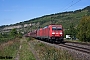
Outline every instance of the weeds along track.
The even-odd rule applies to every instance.
[[[74,42],[76,43],[72,42],[74,43],[69,42],[71,43],[59,44],[57,45],[64,47],[71,49],[72,49],[85,53],[90,54],[90,47],[89,49],[90,46],[86,44],[83,44],[83,45],[80,43],[78,43]]]

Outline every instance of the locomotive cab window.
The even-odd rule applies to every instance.
[[[52,27],[52,30],[56,30],[56,27]]]
[[[62,28],[57,28],[57,30],[62,30]]]
[[[52,27],[52,30],[62,30],[62,28],[58,27],[60,28],[54,27]]]

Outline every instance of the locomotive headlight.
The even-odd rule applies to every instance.
[[[63,34],[61,31],[60,34]]]
[[[52,34],[55,34],[53,31]]]

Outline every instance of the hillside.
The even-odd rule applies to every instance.
[[[66,12],[58,13],[47,15],[40,17],[35,18],[30,20],[18,23],[12,25],[0,26],[0,31],[3,32],[1,31],[6,31],[12,29],[13,28],[17,28],[19,30],[23,32],[23,31],[26,32],[36,29],[38,29],[38,28],[46,26],[50,24],[62,24],[64,28],[65,29],[69,29],[69,27],[73,22],[73,24],[75,28],[78,24],[81,18],[86,15],[90,15],[90,6],[89,6],[85,7],[85,8],[74,11],[70,11]]]

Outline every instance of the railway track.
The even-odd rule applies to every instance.
[[[61,46],[66,48],[71,49],[85,53],[90,54],[90,44],[83,43],[75,42],[67,42],[64,44],[53,44],[56,45]]]
[[[85,43],[77,42],[65,41],[67,43],[72,43],[76,44],[85,45],[90,46],[90,43]]]
[[[71,45],[65,44],[59,44],[59,46],[65,47],[71,49],[72,49],[85,53],[90,54],[90,49],[81,47]]]
[[[68,51],[68,53],[69,53],[74,57],[78,59],[76,60],[81,60],[79,59],[84,60],[90,60],[90,47],[89,49],[90,46],[86,44],[73,43],[71,42],[72,43],[68,42],[70,43],[65,42],[64,44],[60,43],[62,44],[50,43],[42,41],[39,41],[50,46],[52,46],[59,49],[59,48],[63,50]],[[79,45],[79,46],[78,47],[78,45]],[[83,48],[83,46],[84,46],[84,47]]]

